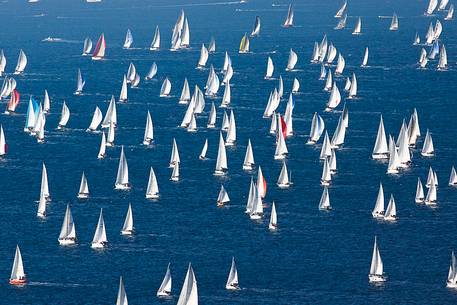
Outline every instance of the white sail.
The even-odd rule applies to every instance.
[[[129,49],[133,43],[133,36],[129,28],[126,33],[125,42],[124,40],[123,48],[125,49]]]
[[[252,31],[251,32],[250,37],[252,37],[259,36],[261,27],[261,23],[260,18],[259,16],[256,16],[254,26]]]
[[[298,57],[296,53],[291,49],[290,49],[288,61],[286,69],[286,71],[292,71],[294,68],[298,60]]]
[[[101,142],[98,155],[97,158],[99,159],[103,159],[106,155],[105,150],[106,152],[106,139],[105,132],[102,132]]]
[[[457,185],[457,174],[455,169],[452,165],[451,172],[448,184],[451,186],[453,186]]]
[[[423,187],[420,179],[418,176],[418,181],[416,189],[415,202],[418,203],[423,203],[425,199],[425,197]]]
[[[277,230],[278,227],[277,222],[277,214],[275,204],[275,203],[273,200],[272,206],[270,218],[269,225],[269,229],[272,230]]]
[[[250,219],[254,220],[258,220],[262,218],[263,214],[263,205],[261,197],[257,188],[254,188],[253,197],[252,209],[249,216],[250,216]]]
[[[294,94],[298,93],[300,86],[300,84],[297,78],[294,78],[294,79],[291,92]]]
[[[14,74],[22,74],[24,71],[26,67],[27,63],[27,57],[23,50],[21,49],[19,53],[18,59]]]
[[[62,106],[61,117],[57,128],[60,129],[61,129],[66,126],[67,122],[69,121],[70,115],[70,111],[66,104],[66,102],[64,101]]]
[[[334,28],[336,30],[341,30],[345,28],[346,27],[347,19],[347,14],[345,13],[339,20],[337,24]]]
[[[78,192],[78,196],[76,196],[80,199],[88,198],[89,196],[89,189],[87,179],[84,172],[82,174],[79,191]]]
[[[115,134],[115,128],[113,123],[111,122],[109,127],[106,141],[105,146],[110,147],[114,146]]]
[[[128,98],[128,93],[127,80],[126,75],[124,75],[121,89],[119,97],[119,102],[126,102]]]
[[[337,54],[337,50],[333,43],[330,43],[329,47],[328,47],[326,63],[329,65],[331,65]]]
[[[70,245],[75,244],[76,240],[76,237],[75,226],[69,203],[67,205],[65,214],[60,233],[58,239],[59,244],[62,245]]]
[[[217,200],[217,204],[218,206],[222,206],[226,203],[230,201],[229,195],[228,194],[226,190],[222,184],[219,192]]]
[[[327,186],[324,186],[322,194],[320,199],[319,206],[319,210],[331,210],[332,208],[330,202],[330,200]]]
[[[391,31],[397,31],[399,27],[399,24],[398,17],[394,12],[392,19],[389,29]]]
[[[228,54],[228,52],[225,52],[224,62],[223,65],[222,72],[225,73],[227,71],[228,67],[231,63],[231,59]]]
[[[438,11],[442,11],[445,10],[447,5],[448,5],[449,1],[450,0],[441,0],[438,6]]]
[[[188,48],[190,44],[190,30],[187,17],[184,20],[184,22],[181,34],[181,43],[180,47],[183,48]]]
[[[192,113],[190,122],[188,126],[187,127],[187,131],[190,132],[196,132],[197,130],[197,126],[195,113]]]
[[[250,42],[249,38],[246,33],[245,33],[241,40],[239,48],[239,53],[241,54],[245,53],[249,53],[250,47]]]
[[[208,147],[208,139],[205,139],[205,143],[204,144],[201,152],[199,156],[200,161],[201,160],[205,160],[206,159],[206,155]]]
[[[115,96],[112,96],[107,110],[104,118],[101,125],[102,128],[109,128],[111,121],[115,127],[117,124],[117,116],[116,103],[114,97]]]
[[[367,46],[365,49],[363,60],[361,66],[362,67],[367,67],[369,54],[369,50]]]
[[[317,63],[319,60],[319,53],[320,47],[319,49],[319,44],[316,40],[314,43],[312,56],[311,59],[311,63]]]
[[[11,273],[9,282],[14,285],[18,285],[25,284],[26,282],[26,273],[25,275],[21,252],[19,246],[17,245],[16,247],[14,260]]]
[[[149,199],[155,199],[159,198],[159,191],[157,179],[154,171],[152,167],[151,166],[150,171],[149,178],[146,193],[146,198]]]
[[[0,52],[0,76],[2,76],[5,70],[5,69],[7,62],[6,57],[5,57],[3,49]]]
[[[129,65],[129,67],[126,75],[127,83],[132,83],[137,73],[137,71],[135,65],[131,62]]]
[[[292,6],[293,5],[289,5],[288,12],[287,16],[283,24],[283,27],[291,27],[293,26],[294,16],[294,12]]]
[[[328,101],[326,107],[325,111],[330,111],[334,109],[338,106],[341,101],[341,95],[338,88],[335,81],[334,81],[331,93]]]
[[[45,218],[46,216],[46,200],[45,196],[41,192],[38,205],[37,216],[41,218]]]
[[[157,73],[158,69],[157,64],[154,62],[153,62],[147,75],[145,78],[146,80],[150,80],[154,78]]]
[[[169,79],[167,78],[165,78],[164,82],[162,84],[160,92],[160,97],[168,97],[170,95],[171,89],[171,83]]]
[[[438,4],[438,0],[430,0],[427,8],[424,14],[428,16],[432,15],[436,8],[437,8]]]
[[[0,125],[0,156],[4,156],[7,152],[7,146],[5,138],[4,130],[2,125]]]
[[[328,161],[328,158],[327,157],[324,161],[322,173],[321,178],[321,184],[322,186],[326,186],[330,185],[332,179],[331,175],[330,168]]]
[[[43,161],[42,168],[41,182],[40,193],[40,198],[41,196],[43,197],[47,200],[45,201],[50,201],[51,199],[48,182],[47,170],[44,162]]]
[[[349,90],[349,93],[348,98],[351,99],[355,98],[357,95],[357,80],[354,72],[352,75],[351,86]]]
[[[77,88],[74,94],[77,95],[81,95],[85,84],[85,82],[82,77],[81,71],[82,70],[78,69],[77,80]]]
[[[432,175],[427,194],[425,198],[425,204],[428,205],[436,205],[437,199],[437,187],[435,183],[435,180],[434,175]]]
[[[154,137],[153,128],[153,124],[151,116],[149,111],[148,109],[147,116],[147,117],[145,129],[143,140],[143,145],[150,145],[153,141]]]
[[[215,127],[216,119],[216,109],[214,103],[212,101],[211,108],[208,118],[207,128],[213,128]]]
[[[288,151],[284,137],[281,120],[283,120],[282,119],[279,113],[277,116],[277,120],[278,122],[277,127],[278,127],[276,135],[277,139],[275,152],[274,157],[275,160],[280,160],[285,159],[285,158],[288,153]]]
[[[160,48],[160,33],[159,26],[157,25],[155,30],[154,37],[152,41],[149,49],[152,50],[159,50]]]
[[[448,274],[446,285],[446,287],[451,288],[457,288],[457,271],[456,266],[457,268],[456,258],[454,252],[455,251],[452,251],[451,256],[451,261]]]
[[[434,147],[432,137],[428,129],[427,130],[426,135],[421,153],[422,156],[430,157],[434,156]]]
[[[252,147],[250,138],[249,140],[248,138],[248,143],[247,147],[243,164],[243,170],[253,170],[255,162],[254,159]]]
[[[221,133],[220,132],[219,144],[217,157],[216,166],[214,174],[217,175],[225,175],[228,168],[227,161],[226,150],[224,140]]]
[[[267,79],[271,79],[274,71],[274,65],[272,60],[271,57],[268,57],[267,62],[267,68],[266,73],[264,78]]]
[[[102,33],[98,41],[94,51],[91,58],[93,59],[91,60],[101,60],[105,57],[106,43],[104,36],[104,34]]]
[[[357,21],[356,25],[352,34],[354,35],[358,35],[361,34],[361,30],[362,24],[360,16]]]
[[[419,64],[421,68],[425,68],[428,62],[428,59],[426,50],[423,48],[422,47],[420,56],[419,60]]]
[[[444,45],[442,43],[439,55],[439,61],[437,69],[440,70],[446,70],[448,66],[448,62],[446,49]]]
[[[321,136],[325,128],[325,124],[324,121],[321,116],[316,113],[318,112],[315,112],[313,116],[313,117],[311,125],[311,129],[309,137],[307,144],[313,144],[317,143]]]
[[[98,127],[102,121],[103,117],[103,115],[101,111],[98,106],[96,106],[92,119],[90,125],[86,131],[90,131],[92,132],[96,131]]]
[[[187,78],[185,78],[184,81],[183,87],[180,98],[179,99],[179,104],[187,104],[190,100],[191,99],[190,92],[189,84]]]
[[[375,206],[372,212],[373,219],[374,218],[384,218],[384,193],[382,183],[380,183],[377,197]]]
[[[180,173],[180,168],[179,170],[180,166],[179,163],[177,163],[173,165],[173,168],[172,173],[170,179],[171,181],[175,181],[175,182],[179,181]]]
[[[121,232],[122,235],[132,235],[134,230],[133,221],[133,214],[131,205],[130,202],[128,208],[127,212]]]
[[[449,21],[453,19],[454,11],[454,4],[451,4],[449,7],[448,12],[445,18],[444,19],[444,20]]]
[[[289,178],[289,174],[287,168],[287,166],[285,162],[283,162],[283,165],[280,174],[278,178],[277,184],[279,188],[289,188],[289,187],[291,184]]]
[[[209,53],[207,49],[203,43],[201,49],[200,53],[200,57],[197,66],[197,68],[204,68],[208,59]]]
[[[337,66],[335,70],[335,75],[341,75],[343,73],[345,66],[345,60],[341,53],[339,53],[337,62]]]
[[[382,115],[381,115],[375,143],[374,148],[372,154],[372,158],[375,159],[384,159],[388,158],[389,151],[386,138],[383,120]]]
[[[377,243],[377,239],[375,235],[375,238],[372,257],[371,262],[370,271],[368,277],[369,277],[369,281],[374,283],[379,282],[384,282],[386,279],[384,275],[383,268],[383,264],[378,247]]]
[[[170,268],[170,263],[169,263],[163,280],[157,292],[157,296],[160,297],[166,297],[171,295],[172,284],[172,280]]]
[[[394,221],[397,219],[396,210],[396,204],[393,195],[391,195],[390,199],[384,214],[384,220],[389,221]]]
[[[336,13],[334,17],[337,18],[341,18],[345,12],[347,7],[347,1],[344,1],[343,5],[340,8]]]
[[[277,117],[275,112],[273,112],[273,114],[271,116],[271,121],[269,133],[272,135],[275,135],[277,130]]]
[[[326,159],[331,156],[331,144],[327,131],[326,131],[324,136],[324,140],[322,145],[319,158],[322,160]]]
[[[103,217],[103,209],[101,209],[96,229],[91,245],[91,247],[96,249],[99,248],[104,248],[108,241],[107,239],[105,225]]]
[[[183,285],[181,290],[177,304],[178,305],[197,305],[199,304],[198,299],[198,293],[197,282],[194,273],[193,269],[190,263],[189,264],[189,265]]]
[[[208,48],[207,49],[209,53],[215,53],[216,51],[216,43],[214,37],[211,37],[210,41],[208,45]]]
[[[170,158],[169,166],[171,169],[175,165],[179,163],[180,163],[180,158],[177,144],[175,138],[173,138],[172,149],[171,157]]]
[[[124,151],[124,146],[122,146],[121,149],[120,157],[119,162],[117,174],[115,185],[115,189],[123,190],[127,190],[130,189],[129,178],[129,173],[127,161]]]
[[[336,149],[340,147],[344,144],[346,131],[346,127],[344,125],[343,116],[341,115],[338,121],[338,123],[334,133],[332,137],[330,147]]]
[[[226,284],[226,289],[229,290],[235,290],[239,289],[238,276],[236,265],[234,257],[232,257],[232,261],[231,266]]]
[[[123,277],[121,275],[119,283],[119,287],[117,296],[116,305],[128,305],[128,301],[127,296],[124,285],[123,281]]]
[[[236,139],[236,124],[233,110],[231,110],[230,115],[229,129],[228,129],[226,137],[226,141],[225,145],[227,146],[231,146],[235,145]]]
[[[333,81],[332,72],[330,68],[329,67],[326,80],[324,88],[325,91],[331,91],[333,85]]]
[[[408,126],[408,134],[409,140],[408,142],[409,146],[415,146],[417,139],[421,135],[420,130],[418,119],[418,116],[417,111],[414,107],[414,110],[410,118],[410,120]]]

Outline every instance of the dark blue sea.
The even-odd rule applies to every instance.
[[[21,47],[30,61],[23,76],[15,77],[22,97],[15,116],[0,115],[10,150],[0,166],[0,304],[115,304],[119,277],[123,276],[130,304],[176,304],[189,261],[193,266],[198,284],[200,304],[457,304],[457,292],[445,288],[451,250],[457,250],[457,190],[447,186],[450,170],[456,159],[457,22],[443,20],[443,14],[424,18],[426,0],[349,0],[347,30],[333,31],[337,21],[333,16],[342,3],[332,0],[294,1],[296,27],[282,29],[289,1],[250,0],[246,3],[218,0],[104,0],[99,5],[76,1],[43,0],[33,5],[19,0],[6,0],[1,3],[0,45],[8,60],[6,71],[12,73]],[[322,113],[329,94],[323,91],[324,82],[318,80],[320,66],[309,64],[314,41],[320,41],[325,33],[346,59],[345,77],[357,73],[360,98],[348,101],[349,123],[344,147],[337,152],[338,171],[329,190],[333,211],[325,213],[318,210],[322,164],[318,158],[321,145],[306,146],[313,112],[320,112],[331,135],[341,113]],[[207,98],[205,113],[197,118],[198,132],[191,134],[178,127],[187,108],[177,104],[185,76],[192,87],[205,85],[209,70],[195,70],[202,42],[206,44],[215,36],[217,52],[207,60],[220,72],[226,50],[233,60],[232,105],[237,123],[237,145],[227,150],[229,171],[225,179],[213,176],[219,130],[205,128],[211,100]],[[268,98],[278,80],[263,80],[268,55],[275,62],[275,78],[284,77],[285,98],[289,94],[294,76],[301,82],[301,93],[295,96],[294,123],[295,135],[287,140],[289,154],[287,161],[294,184],[289,190],[280,190],[275,184],[283,163],[273,160],[275,138],[268,134],[270,120],[261,118]],[[437,156],[424,159],[416,148],[411,168],[394,177],[386,175],[386,163],[372,161],[371,154],[381,113],[388,133],[397,136],[403,119],[407,120],[415,107],[418,112],[422,135],[418,145],[420,149],[427,127],[432,132]],[[129,102],[117,105],[118,123],[114,148],[107,148],[107,159],[97,160],[101,134],[85,133],[96,105],[105,113],[112,93],[117,98],[130,61],[134,63],[142,79],[138,89],[129,89]],[[252,141],[256,165],[261,165],[268,185],[264,220],[254,223],[244,212],[252,174],[241,170],[248,139]],[[449,71],[437,72],[434,60],[427,70],[417,70],[420,47],[411,45],[417,30],[423,39],[430,22],[440,18],[444,28],[441,39],[447,47]],[[43,146],[23,131],[29,94],[42,101],[45,88],[52,98],[51,112],[46,121],[46,142]],[[440,184],[436,209],[414,204],[417,176],[424,182],[430,165],[437,171]],[[392,192],[397,202],[398,221],[389,224],[374,220],[371,215],[381,181],[387,198]],[[191,49],[178,52],[169,52],[172,28],[181,9],[185,10],[191,30]],[[374,236],[377,235],[388,281],[382,286],[369,285],[368,278]],[[57,241],[67,202],[71,204],[78,241],[75,247],[60,247]],[[47,167],[52,198],[45,221],[36,217],[43,160]],[[106,60],[96,62],[81,56],[83,41],[87,36],[95,42],[103,31],[107,42]],[[20,245],[29,284],[24,287],[14,287],[8,284],[16,244]],[[125,148],[133,189],[129,192],[115,191],[114,187],[121,145]],[[101,252],[90,247],[101,207],[104,211],[109,246]],[[173,136],[177,141],[181,157],[181,179],[177,184],[169,181],[171,171],[168,167]],[[251,41],[251,54],[237,54],[240,38],[252,29],[256,15],[262,19],[261,35]],[[174,298],[157,300],[156,292],[171,261]],[[144,197],[151,165],[157,174],[161,197],[158,201],[147,201]],[[236,259],[241,290],[233,292],[224,289],[232,257]],[[119,235],[129,203],[133,206],[136,234],[130,238]],[[148,148],[141,144],[148,109],[154,121],[155,145]],[[64,99],[72,114],[65,131],[55,131]],[[76,200],[82,171],[87,175],[91,196],[87,201]],[[279,231],[271,233],[267,228],[272,200],[277,204]],[[163,49],[155,53],[148,50],[157,24],[161,29]],[[216,199],[222,182],[232,201],[224,208],[216,208]],[[284,72],[290,47],[298,53],[297,72]],[[159,89],[166,76],[172,81],[172,98],[159,98]],[[74,96],[78,67],[86,80],[83,96]],[[378,18],[398,13],[400,25],[399,32],[389,32],[390,19]],[[156,80],[145,82],[143,78],[154,60],[159,65]],[[128,27],[134,35],[133,50],[121,49]],[[208,161],[197,160],[205,138],[209,138]],[[351,35],[357,16],[362,16],[362,36]],[[359,68],[366,45],[370,48],[369,68]],[[48,36],[62,38],[61,42],[41,42]],[[222,111],[218,108],[217,127],[221,125]],[[338,87],[343,88],[345,78],[337,78]],[[278,109],[283,113],[286,103],[284,99]],[[215,101],[218,106],[224,87]]]

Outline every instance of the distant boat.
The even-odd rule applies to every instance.
[[[372,212],[373,219],[374,218],[383,219],[384,217],[384,193],[382,183],[379,184],[379,189],[377,197],[375,206]]]
[[[85,82],[82,77],[81,71],[82,70],[78,69],[77,80],[77,88],[75,92],[73,93],[76,95],[81,95],[85,84]]]
[[[106,236],[106,232],[105,227],[103,216],[103,209],[101,209],[96,229],[91,245],[91,247],[95,249],[99,249],[103,248],[107,245],[108,241]]]
[[[8,145],[7,145],[4,132],[3,127],[4,126],[0,125],[0,157],[1,157],[5,156],[8,150]]]
[[[180,163],[180,158],[177,144],[175,138],[173,138],[172,149],[169,165],[170,168],[174,167],[176,164]]]
[[[111,122],[109,127],[106,141],[105,146],[108,147],[112,147],[114,146],[115,136],[115,128],[113,123]]]
[[[294,79],[291,92],[293,94],[295,94],[299,92],[300,84],[297,78],[294,78]]]
[[[207,128],[215,128],[216,118],[216,109],[214,103],[215,102],[212,102],[210,112],[208,118]]]
[[[286,69],[286,71],[292,71],[294,68],[298,60],[298,57],[296,53],[291,49],[290,49],[288,61]]]
[[[210,41],[208,45],[208,48],[207,49],[209,53],[215,53],[216,51],[216,43],[214,37],[211,37]]]
[[[229,290],[238,290],[240,289],[238,281],[238,275],[234,257],[232,257],[232,261],[231,266],[226,284],[226,289]]]
[[[160,197],[159,193],[159,189],[157,179],[154,171],[152,167],[151,166],[150,171],[149,178],[146,193],[146,199],[157,199]]]
[[[323,190],[319,204],[319,210],[331,210],[332,208],[330,202],[330,200],[327,186],[324,186]]]
[[[378,247],[377,242],[377,238],[375,235],[375,238],[371,263],[369,275],[368,275],[370,283],[374,283],[385,282],[386,278],[383,271],[383,264]]]
[[[421,41],[420,38],[420,37],[416,31],[415,37],[413,43],[413,45],[419,45]]]
[[[336,18],[340,18],[345,14],[347,7],[347,1],[344,1],[343,5],[340,8],[336,13],[334,17]]]
[[[449,7],[448,12],[445,18],[443,19],[447,21],[453,20],[454,10],[454,6],[452,3]]]
[[[330,171],[331,175],[333,175],[337,173],[337,163],[335,149],[332,149],[331,152],[331,156],[329,158],[329,163]]]
[[[331,65],[337,54],[337,50],[333,43],[330,43],[330,44],[327,51],[327,56],[326,63],[327,65]]]
[[[359,35],[361,34],[362,24],[361,19],[359,16],[355,27],[353,32],[351,33],[354,35]]]
[[[451,172],[448,184],[451,186],[456,186],[457,184],[457,174],[455,169],[452,165]]]
[[[231,110],[230,113],[230,117],[229,126],[226,137],[225,145],[228,146],[234,146],[236,142],[236,124],[233,110]]]
[[[372,158],[375,159],[387,159],[389,156],[389,151],[386,138],[383,120],[382,115],[381,115],[375,143],[374,148],[372,154]]]
[[[333,85],[333,81],[332,72],[330,68],[329,67],[326,80],[324,88],[324,91],[331,91]]]
[[[368,62],[369,50],[367,46],[365,49],[363,60],[361,66],[362,67],[367,67]]]
[[[16,75],[23,74],[25,69],[27,65],[27,57],[23,50],[21,49],[19,53],[18,59],[14,74]]]
[[[398,17],[394,12],[392,19],[391,24],[389,28],[390,31],[397,31],[399,27]]]
[[[121,275],[119,283],[119,287],[117,296],[116,305],[128,305],[128,301],[127,296],[124,285],[123,281],[123,277]]]
[[[207,61],[209,56],[209,53],[207,49],[203,43],[200,52],[200,57],[197,66],[197,68],[201,69],[205,67]]]
[[[246,33],[245,33],[241,40],[239,48],[239,54],[248,53],[250,49],[250,43],[249,38]]]
[[[346,127],[344,125],[343,116],[341,115],[338,121],[338,123],[334,133],[330,142],[330,147],[333,149],[337,149],[344,145],[346,131]]]
[[[250,139],[248,139],[248,142],[247,146],[244,160],[243,165],[243,170],[250,171],[254,169],[255,164],[252,147]]]
[[[319,45],[317,41],[315,41],[314,44],[312,56],[310,62],[313,63],[318,63],[319,59],[319,53],[320,49]]]
[[[102,128],[107,128],[109,127],[111,122],[112,122],[115,128],[117,125],[117,117],[116,102],[113,95],[112,97],[111,95],[111,99],[107,110],[104,118],[101,125]]]
[[[197,283],[193,269],[190,263],[189,264],[188,269],[185,278],[179,297],[177,304],[178,305],[198,305],[198,292]]]
[[[261,23],[260,18],[259,16],[256,16],[254,26],[252,31],[251,32],[250,37],[252,37],[259,36],[261,27]]]
[[[441,71],[447,70],[448,66],[447,54],[446,49],[444,45],[442,43],[439,55],[439,62],[437,68],[440,72]]]
[[[427,8],[424,14],[427,16],[431,16],[434,12],[438,5],[438,0],[430,0]]]
[[[92,56],[92,60],[102,60],[105,56],[106,43],[105,38],[103,33],[102,33],[97,43],[93,53]]]
[[[286,27],[291,27],[293,26],[294,16],[294,12],[291,4],[290,3],[288,10],[287,16],[283,24],[283,27],[288,28]]]
[[[357,80],[355,74],[356,73],[352,73],[352,77],[351,84],[349,91],[348,99],[351,99],[356,98],[357,94]]]
[[[122,235],[131,235],[134,233],[133,218],[133,214],[131,205],[130,202],[128,208],[127,212],[121,232]]]
[[[456,258],[454,252],[455,251],[452,251],[451,256],[451,261],[450,265],[447,279],[446,283],[446,287],[456,289],[457,287],[457,275],[456,262]]]
[[[40,196],[42,196],[44,197],[46,201],[51,201],[51,197],[50,195],[48,182],[47,169],[44,162],[42,164],[41,187],[40,188]]]
[[[46,204],[47,204],[45,196],[41,192],[39,200],[37,213],[37,217],[41,218],[45,218],[46,216]]]
[[[425,69],[428,62],[427,52],[426,52],[424,48],[422,48],[421,51],[419,60],[419,64],[420,68],[424,69],[424,67]]]
[[[89,132],[95,132],[102,121],[103,117],[103,115],[100,109],[96,106],[92,119],[90,125],[86,131]]]
[[[102,132],[101,142],[99,152],[97,157],[98,159],[102,159],[105,158],[106,154],[106,139],[105,132]]]
[[[154,78],[157,73],[158,69],[157,65],[154,61],[153,64],[152,64],[148,73],[145,78],[146,80],[150,80]]]
[[[215,170],[214,175],[219,176],[227,175],[226,174],[228,169],[226,151],[225,147],[225,143],[221,133],[220,134],[219,141],[219,145],[217,157],[216,166]]]
[[[433,184],[437,186],[438,186],[438,182],[436,172],[430,166],[428,173],[428,175],[426,185],[427,188],[431,188],[429,187]]]
[[[277,221],[277,214],[275,204],[275,203],[273,200],[272,206],[270,218],[269,225],[269,230],[273,231],[278,229]]]
[[[325,111],[327,112],[331,111],[337,107],[341,101],[341,96],[338,88],[336,84],[336,82],[334,82],[333,85],[329,99],[326,106]]]
[[[184,81],[183,87],[180,98],[179,99],[179,104],[188,104],[191,98],[190,94],[190,90],[189,85],[187,78],[185,78]]]
[[[87,179],[84,172],[83,171],[81,179],[80,186],[77,198],[80,199],[87,199],[89,196],[89,189]]]
[[[230,64],[231,66],[231,60],[230,56],[229,56],[227,51],[226,50],[224,60],[223,67],[221,72],[224,73],[226,72],[229,66]]]
[[[437,187],[435,183],[435,179],[433,174],[432,176],[429,188],[426,196],[424,201],[426,205],[431,205],[433,206],[437,204]]]
[[[325,187],[326,186],[330,185],[332,179],[329,164],[327,157],[324,161],[323,169],[321,177],[321,185]]]
[[[147,117],[145,129],[143,140],[143,145],[151,145],[154,139],[153,130],[153,124],[151,116],[149,111],[148,109],[147,116]]]
[[[223,108],[228,108],[231,102],[231,91],[230,82],[228,81],[227,80],[226,85],[224,91],[223,97],[222,98],[220,107]]]
[[[307,144],[313,144],[317,143],[321,136],[325,128],[325,124],[324,121],[320,115],[315,112],[313,116],[309,138],[307,142]]]
[[[261,197],[257,188],[254,188],[253,192],[252,201],[251,205],[252,207],[249,214],[250,219],[255,220],[260,220],[263,216],[263,205]]]
[[[172,280],[170,268],[170,262],[167,267],[166,273],[162,282],[157,292],[157,297],[167,297],[171,295],[172,284]]]
[[[424,142],[423,147],[421,151],[421,155],[427,157],[433,157],[435,153],[434,151],[434,147],[432,138],[430,133],[428,129],[427,128],[426,136]]]
[[[410,118],[408,126],[408,135],[409,141],[408,139],[408,144],[410,147],[414,147],[416,143],[418,137],[422,136],[421,135],[418,119],[418,116],[417,111],[414,107],[414,110]]]
[[[25,275],[24,269],[21,252],[19,247],[17,244],[16,248],[14,260],[10,277],[9,282],[12,285],[25,285],[27,282],[26,273]]]
[[[208,147],[208,139],[205,139],[205,142],[201,152],[199,156],[200,161],[201,160],[205,160],[206,159],[206,155]]]
[[[276,135],[277,136],[277,140],[275,152],[274,157],[275,160],[281,160],[285,159],[288,154],[288,150],[286,144],[284,136],[283,127],[284,124],[285,126],[285,123],[283,119],[280,114],[277,114],[278,127]]]
[[[282,189],[289,188],[291,185],[292,184],[289,178],[289,174],[288,172],[286,163],[283,160],[283,164],[277,183],[278,187]]]
[[[121,89],[119,97],[119,102],[122,103],[127,102],[128,98],[128,93],[127,80],[126,75],[124,75]]]
[[[92,49],[93,45],[92,40],[88,37],[86,37],[84,41],[84,43],[82,55],[85,56],[89,56]]]
[[[389,221],[393,221],[397,220],[396,204],[394,198],[392,194],[391,196],[384,214],[384,220]]]
[[[64,100],[62,107],[61,116],[57,129],[62,129],[65,127],[69,120],[70,116],[70,111]]]
[[[175,163],[177,164],[174,164],[171,177],[170,180],[175,182],[179,181],[180,176],[179,163]]]
[[[129,65],[129,67],[126,75],[127,83],[129,83],[133,82],[137,73],[135,65],[131,62]]]
[[[126,49],[130,49],[132,44],[133,44],[133,36],[129,28],[126,33],[125,42],[124,40],[123,48]]]
[[[6,63],[7,65],[7,60],[4,54],[3,48],[0,52],[0,76],[2,76],[5,71]]]
[[[420,178],[418,178],[418,181],[416,189],[415,202],[418,203],[424,203],[425,199],[425,197],[423,187]]]
[[[351,86],[351,81],[349,77],[347,77],[346,80],[345,85],[343,90],[346,92],[348,92]]]
[[[76,243],[76,238],[75,225],[73,219],[73,218],[69,204],[67,204],[66,210],[64,218],[59,236],[58,241],[60,245],[64,246],[68,245],[72,245]]]
[[[347,15],[345,12],[344,14],[339,20],[337,24],[334,28],[334,30],[341,30],[345,28],[346,27],[347,19]]]
[[[175,51],[181,48],[182,36],[182,35],[184,24],[185,15],[183,10],[182,9],[175,24],[173,29],[171,42],[171,46],[170,51]]]
[[[152,50],[159,50],[160,48],[160,33],[159,26],[157,25],[155,30],[154,37],[152,41],[149,49]]]
[[[19,92],[15,89],[11,92],[10,97],[10,98],[7,104],[7,109],[5,110],[5,114],[8,114],[15,113],[16,108],[20,101],[20,96]]]
[[[115,189],[120,190],[128,190],[132,187],[129,183],[129,174],[127,160],[124,153],[124,146],[121,147],[121,152],[119,162],[118,170],[115,185]]]
[[[438,6],[438,11],[442,11],[446,9],[446,7],[449,2],[449,0],[441,0]]]
[[[230,202],[230,199],[228,194],[226,190],[222,184],[218,195],[217,202],[217,206],[220,207],[224,206],[227,202]]]
[[[162,84],[160,92],[160,97],[168,97],[170,95],[171,89],[171,83],[169,79],[167,78],[165,78],[164,82]]]
[[[335,69],[335,76],[339,76],[339,75],[343,74],[343,73],[345,66],[345,60],[341,53],[339,53],[337,61],[337,65]]]

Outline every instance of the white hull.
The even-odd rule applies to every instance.
[[[457,283],[454,283],[447,281],[446,286],[448,288],[457,289]]]
[[[157,297],[169,297],[171,294],[171,292],[165,291],[159,291],[161,292],[157,292]]]
[[[290,183],[283,184],[281,183],[276,184],[278,185],[278,187],[282,189],[286,189],[290,187]]]
[[[226,172],[224,171],[215,170],[214,175],[218,176],[222,176],[226,175]]]
[[[415,199],[415,202],[420,204],[425,203],[425,199],[423,198],[419,199]]]
[[[386,278],[384,276],[380,275],[371,274],[367,277],[369,277],[369,282],[372,283],[378,283],[385,282],[386,280]]]
[[[255,167],[251,164],[247,165],[243,165],[243,170],[248,171],[252,171],[254,168]]]
[[[133,230],[122,230],[121,233],[123,235],[133,235]]]
[[[258,220],[262,218],[262,216],[258,214],[252,214],[251,216],[250,214],[250,219],[254,220]]]
[[[77,197],[79,199],[85,199],[89,198],[89,193],[79,193]]]
[[[325,180],[321,180],[321,184],[322,186],[326,186],[330,185],[330,181]]]
[[[425,157],[433,157],[434,156],[434,152],[428,153],[422,153],[421,151],[421,155]]]
[[[65,246],[69,245],[73,245],[77,242],[73,239],[60,239],[58,240],[60,245]]]
[[[271,231],[277,230],[277,225],[274,225],[270,224],[269,226],[269,230],[273,230]]]
[[[170,179],[171,181],[175,181],[175,182],[179,181],[179,177],[171,177]]]
[[[285,159],[286,156],[283,154],[279,155],[275,155],[274,158],[276,160],[281,160]]]
[[[91,248],[96,249],[103,249],[105,247],[105,243],[101,242],[95,242],[97,243],[92,243],[91,246]]]
[[[147,194],[146,197],[146,199],[158,199],[160,197],[159,194]]]
[[[115,189],[118,190],[130,190],[131,188],[132,187],[128,184],[115,184]]]
[[[372,157],[374,160],[387,159],[389,158],[388,154],[372,154]]]
[[[215,125],[213,124],[209,124],[208,123],[207,128],[215,128]]]

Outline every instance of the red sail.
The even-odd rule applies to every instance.
[[[9,100],[7,108],[9,112],[14,112],[16,108],[19,103],[20,99],[20,95],[18,91],[15,88],[11,94],[10,100]]]
[[[287,131],[287,125],[283,117],[284,116],[280,116],[281,126],[282,128],[283,138],[286,139]]]

